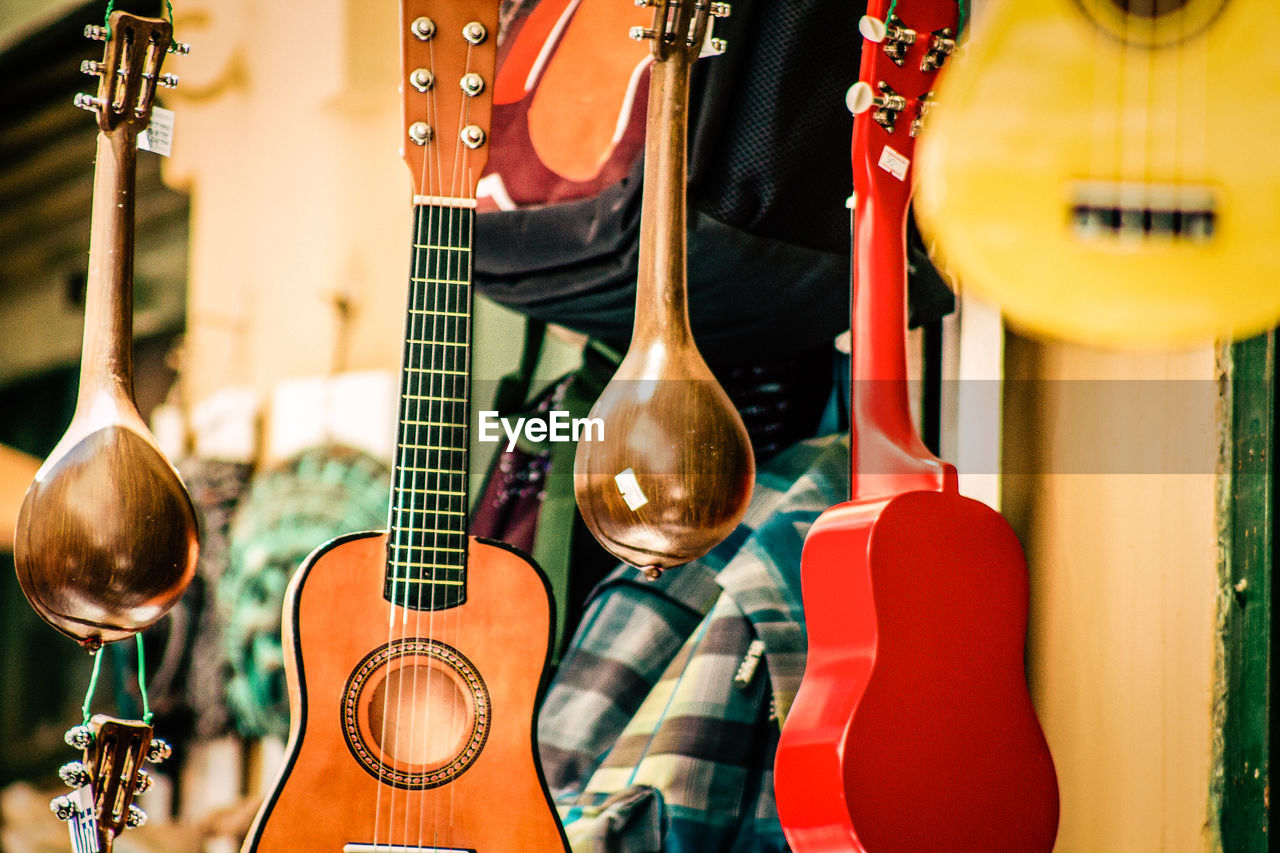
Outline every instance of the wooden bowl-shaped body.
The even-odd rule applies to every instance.
[[[37,612],[51,625],[90,648],[132,635],[159,620],[185,591],[194,573],[198,549],[196,520],[191,500],[177,474],[149,437],[126,423],[110,423],[77,438],[74,426],[31,484],[20,512],[15,543],[15,563],[21,588]]]
[[[586,524],[605,549],[627,563],[641,567],[672,568],[702,556],[728,536],[747,510],[754,479],[754,459],[749,438],[740,416],[695,349],[674,347],[658,342],[631,349],[592,410],[591,417],[603,420],[604,441],[579,441],[575,462],[575,496]]]

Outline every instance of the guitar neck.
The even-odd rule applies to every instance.
[[[396,454],[393,468],[387,563],[384,596],[394,604],[419,610],[443,610],[466,601],[467,493],[469,466],[471,290],[473,208],[420,203],[416,208],[401,377]]]

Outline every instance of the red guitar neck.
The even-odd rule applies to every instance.
[[[938,459],[926,449],[910,417],[906,364],[906,217],[912,189],[915,131],[935,75],[921,73],[921,64],[933,44],[930,23],[937,29],[953,25],[953,20],[909,21],[918,28],[901,67],[886,59],[885,46],[893,44],[892,31],[883,46],[869,41],[864,47],[860,77],[870,85],[871,106],[855,117],[852,158],[855,195],[852,329],[853,333],[851,402],[852,497],[856,500],[890,496],[906,491],[955,489],[955,467]],[[867,14],[885,16],[886,1],[872,0]]]

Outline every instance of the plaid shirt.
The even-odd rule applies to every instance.
[[[545,699],[537,728],[542,764],[575,853],[689,853],[787,851],[773,797],[772,766],[781,724],[804,674],[805,641],[800,594],[800,554],[805,534],[821,511],[847,497],[848,441],[832,436],[802,443],[761,466],[748,513],[732,535],[704,558],[647,582],[635,568],[621,566],[599,585]]]

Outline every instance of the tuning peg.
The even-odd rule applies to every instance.
[[[147,760],[153,764],[158,764],[172,756],[172,749],[168,743],[162,739],[158,738],[151,739],[147,752]]]
[[[77,107],[89,111],[96,111],[104,105],[100,99],[84,93],[78,93],[73,100],[73,104]]]
[[[171,89],[176,88],[179,82],[179,78],[178,75],[171,73],[164,73],[159,76],[157,81],[160,86]]]
[[[188,55],[190,52],[190,45],[186,43],[180,43],[173,40],[167,50],[169,54]]]
[[[869,41],[878,44],[885,40],[887,33],[887,27],[884,21],[869,15],[865,15],[860,19],[859,26],[859,30],[863,37]]]
[[[108,37],[108,32],[105,26],[99,25],[87,25],[82,33],[86,39],[98,41],[106,41]]]
[[[703,55],[722,55],[727,49],[727,42],[724,38],[713,37],[706,40],[706,50]]]
[[[483,77],[479,74],[472,72],[464,75],[460,80],[460,86],[463,92],[469,97],[474,97],[480,94],[485,89],[485,83]]]
[[[629,31],[629,37],[634,40],[641,41],[648,39],[654,39],[657,35],[655,31],[641,26],[632,26]]]
[[[860,81],[849,88],[846,97],[846,104],[851,113],[857,115],[865,112],[873,106],[878,108],[898,112],[906,108],[906,99],[895,92],[885,84],[881,84],[882,96],[876,96],[872,87],[866,82]]]
[[[70,788],[81,788],[90,783],[92,778],[86,766],[81,761],[73,761],[65,764],[58,771],[61,779]]]
[[[134,791],[135,795],[139,795],[143,794],[152,788],[154,784],[154,778],[146,770],[138,770],[136,777]]]
[[[712,17],[721,18],[729,17],[731,13],[731,4],[724,2],[712,2],[709,10]]]
[[[93,742],[93,735],[91,730],[88,726],[82,725],[77,725],[66,731],[64,735],[64,741],[70,746],[77,749],[85,749]]]
[[[88,75],[100,75],[102,72],[102,64],[94,60],[86,60],[81,63],[80,69],[81,73]]]
[[[126,818],[126,823],[129,828],[137,828],[142,826],[147,822],[148,818],[147,814],[140,808],[136,805],[131,804],[128,808]]]
[[[461,130],[460,135],[460,139],[467,148],[472,149],[476,149],[483,145],[486,140],[486,134],[484,130],[476,125],[468,125]]]
[[[949,56],[954,52],[956,45],[953,32],[947,28],[932,35],[929,48],[921,63],[921,71],[929,72],[940,68]]]
[[[62,795],[51,800],[49,807],[59,821],[68,821],[72,819],[77,812],[77,807],[70,797],[66,795]]]

